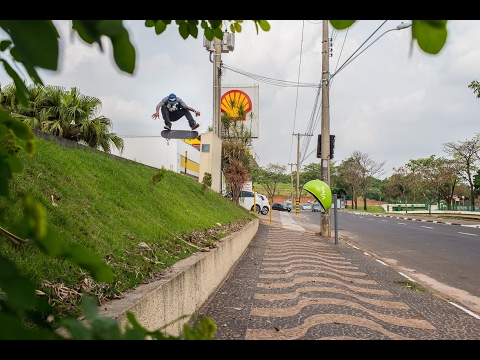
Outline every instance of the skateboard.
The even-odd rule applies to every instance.
[[[161,136],[167,139],[195,139],[199,136],[198,131],[192,130],[164,130],[161,132]]]

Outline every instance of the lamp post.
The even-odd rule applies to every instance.
[[[323,20],[322,56],[322,96],[321,119],[321,179],[330,187],[330,127],[329,90],[332,79],[336,75],[380,38],[387,33],[394,30],[401,30],[410,27],[412,24],[402,23],[395,28],[385,31],[357,55],[348,59],[344,64],[342,64],[334,74],[329,74],[329,58],[330,54],[328,32],[328,20]],[[320,232],[320,236],[327,237],[331,237],[331,224],[330,209],[321,215]],[[352,204],[353,207],[353,199]]]

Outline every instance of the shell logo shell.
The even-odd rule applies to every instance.
[[[232,118],[236,118],[240,120],[245,120],[247,113],[252,110],[252,102],[249,96],[244,92],[240,90],[231,90],[222,95],[221,102],[221,112],[227,114]]]

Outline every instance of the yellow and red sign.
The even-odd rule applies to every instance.
[[[236,89],[225,92],[221,98],[221,112],[226,114],[230,116],[230,118],[234,118],[238,120],[245,120],[248,112],[252,111],[252,101],[247,93],[237,89]]]
[[[259,89],[258,84],[244,84],[232,85],[222,84],[220,106],[222,115],[225,114],[229,116],[232,120],[242,120],[242,125],[251,132],[251,138],[259,138]]]

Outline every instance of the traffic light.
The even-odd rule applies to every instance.
[[[335,139],[335,135],[330,135],[330,159],[333,159],[334,157]],[[317,158],[321,158],[321,134],[318,135],[317,150]]]

